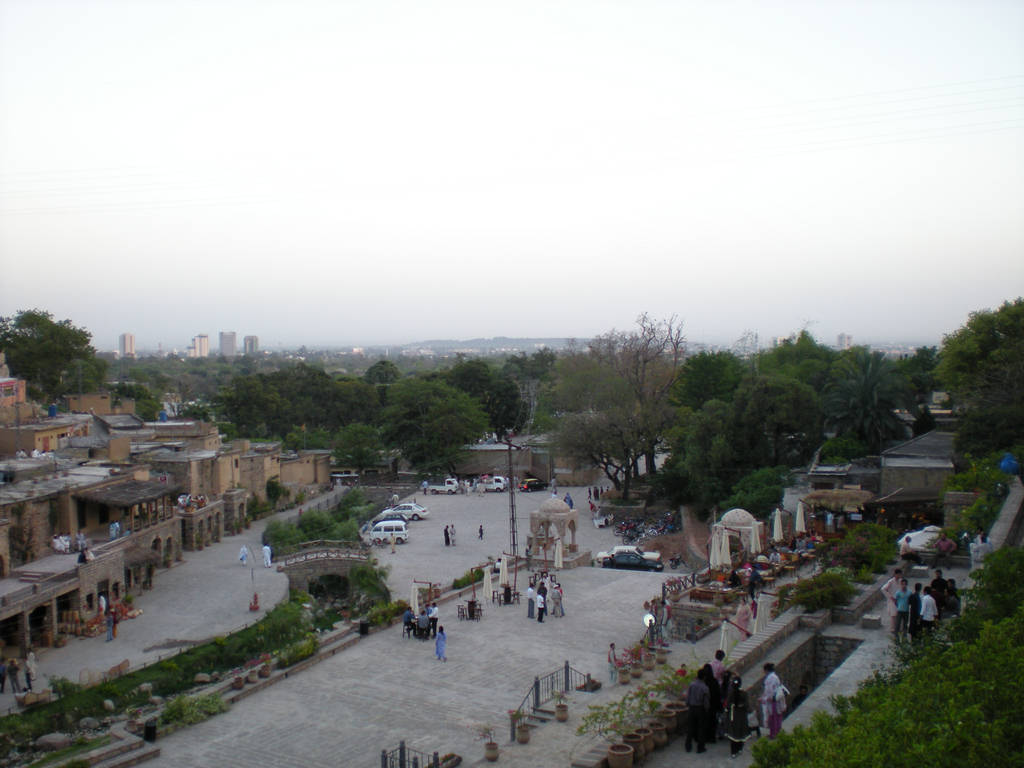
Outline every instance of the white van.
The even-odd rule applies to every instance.
[[[390,542],[392,535],[394,536],[396,543],[403,544],[408,541],[409,537],[408,528],[406,522],[399,520],[384,520],[374,524],[371,529],[368,535],[372,543],[377,544],[385,544]]]

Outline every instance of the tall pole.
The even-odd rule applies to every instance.
[[[509,501],[509,522],[510,552],[512,557],[515,558],[518,552],[517,531],[515,496],[516,491],[512,457],[512,444],[510,440],[507,442],[508,460],[508,474],[507,478]]]

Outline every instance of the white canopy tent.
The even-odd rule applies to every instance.
[[[764,523],[757,520],[746,510],[735,508],[727,512],[713,527],[713,538],[716,531],[720,531],[721,536],[738,538],[742,547],[753,556],[762,551],[765,538]]]

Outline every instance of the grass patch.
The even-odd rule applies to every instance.
[[[105,735],[94,739],[87,740],[83,739],[77,740],[68,747],[49,754],[45,757],[29,764],[27,768],[42,768],[61,763],[73,757],[107,745],[112,741],[112,737]],[[87,765],[86,761],[81,761]]]

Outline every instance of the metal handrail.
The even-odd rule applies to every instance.
[[[381,755],[381,768],[439,768],[440,760],[438,751],[429,754],[407,747],[404,741],[400,741],[399,747],[390,751],[382,750]]]
[[[577,688],[590,691],[591,676],[571,667],[567,659],[561,669],[556,670],[541,677],[535,677],[529,689],[517,708],[510,711],[510,740],[515,740],[516,721],[527,716],[527,709],[530,715],[539,710],[542,705],[553,699],[556,692],[566,693]]]

